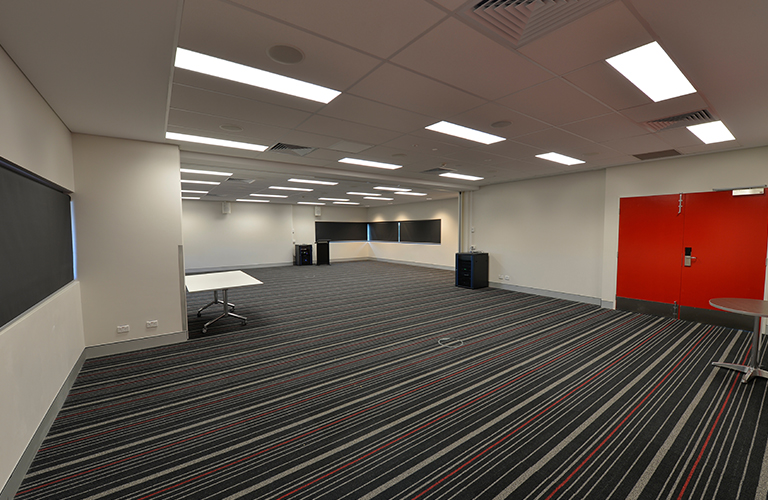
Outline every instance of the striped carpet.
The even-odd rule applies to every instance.
[[[249,324],[229,318],[212,325],[207,335],[180,344],[87,360],[16,496],[20,499],[263,499],[739,499],[766,498],[768,487],[766,380],[740,384],[740,373],[710,367],[712,360],[744,361],[749,353],[749,334],[729,329],[603,309],[591,305],[495,289],[468,290],[454,287],[452,272],[378,262],[349,262],[326,266],[250,269],[265,285],[231,291],[229,297]],[[220,311],[207,309],[199,319],[194,312],[211,299],[209,292],[188,295],[189,332],[195,334]]]

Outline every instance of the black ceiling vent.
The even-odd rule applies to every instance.
[[[455,169],[444,167],[438,167],[436,168],[435,168],[423,171],[420,173],[431,174],[440,174],[450,172],[454,172],[457,170]]]
[[[666,150],[632,155],[641,160],[646,160],[657,159],[681,155],[681,153],[673,149]]]
[[[685,127],[714,121],[715,119],[707,109],[698,111],[644,122],[643,125],[653,132],[687,126]]]
[[[299,156],[305,156],[310,153],[316,150],[317,148],[295,145],[282,143],[278,143],[271,147],[268,151]]]

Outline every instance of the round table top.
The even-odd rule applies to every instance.
[[[756,299],[738,298],[716,298],[709,301],[710,305],[716,308],[727,311],[742,314],[753,316],[768,316],[768,301]]]

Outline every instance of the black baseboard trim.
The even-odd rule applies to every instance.
[[[619,310],[663,317],[674,317],[675,313],[673,304],[620,297],[616,297],[616,309]]]
[[[25,476],[41,445],[63,405],[67,396],[87,357],[84,349],[65,380],[19,460],[8,480],[0,492],[0,500],[13,500]]]

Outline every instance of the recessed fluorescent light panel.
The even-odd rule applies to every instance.
[[[721,121],[714,121],[716,122],[711,122],[687,127],[687,129],[693,133],[706,144],[709,144],[734,140],[735,138]]]
[[[313,202],[298,202],[298,204],[305,205],[325,205],[325,203]]]
[[[366,196],[368,197],[363,197],[363,199],[372,200],[390,201],[394,200],[393,198],[383,197],[374,197]]]
[[[434,131],[488,145],[505,140],[505,138],[472,129],[448,122],[442,121],[426,127],[426,129]]]
[[[322,185],[330,185],[330,186],[339,184],[337,183],[339,182],[323,181],[307,179],[300,179],[292,178],[287,180],[290,182],[301,183],[302,183]]]
[[[657,42],[653,42],[605,60],[655,102],[661,101],[680,96],[695,93],[696,90]]]
[[[255,197],[274,198],[287,198],[287,195],[267,194],[253,194],[253,193],[249,195]]]
[[[326,104],[338,96],[341,92],[306,82],[225,60],[177,47],[175,66],[184,69],[224,79],[290,95]]]
[[[331,198],[321,197],[323,198],[318,198],[319,200],[324,201],[330,201],[343,202],[347,202],[351,200],[347,199],[335,198]]]
[[[199,200],[202,198],[198,197],[188,197],[182,196],[181,199],[184,200]]]
[[[350,158],[345,158],[338,160],[341,163],[351,164],[370,167],[386,169],[394,170],[395,169],[402,168],[402,165],[391,164],[387,163],[378,162],[365,160]]]
[[[266,146],[248,143],[210,138],[211,137],[197,136],[170,132],[166,132],[166,139],[210,145],[231,148],[249,150],[260,152],[265,151],[268,147]]]
[[[247,202],[264,203],[268,203],[269,201],[270,200],[254,199],[236,199],[237,202]]]
[[[445,177],[463,180],[476,181],[484,179],[483,177],[480,177],[462,174],[455,173],[451,172],[443,173],[438,175]]]
[[[206,175],[225,176],[229,177],[234,174],[227,172],[211,171],[182,168],[179,170],[183,173],[200,174]]]
[[[181,179],[181,183],[192,184],[196,184],[215,185],[220,185],[220,182],[212,181],[193,180]]]
[[[182,188],[181,193],[203,194],[207,194],[208,192],[209,191],[193,190],[188,190],[183,189]]]
[[[425,196],[428,194],[424,193],[422,193],[410,191],[408,192],[395,192],[394,194],[402,195],[417,196]]]
[[[269,189],[280,190],[298,191],[305,192],[310,192],[314,189],[306,188],[288,187],[278,186],[269,186]]]
[[[536,157],[546,160],[570,166],[585,163],[584,161],[573,158],[560,154],[553,152],[544,154],[536,155]]]
[[[357,202],[341,201],[332,202],[335,204],[342,205],[359,205],[359,203]]]
[[[345,194],[351,195],[366,196],[377,197],[381,195],[377,193],[357,192],[348,192]]]
[[[413,190],[409,188],[387,187],[383,186],[380,186],[372,188],[376,190],[397,191],[409,191]]]

